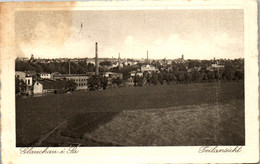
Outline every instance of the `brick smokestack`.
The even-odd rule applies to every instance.
[[[149,62],[148,51],[147,49],[147,64]]]
[[[118,67],[120,71],[121,62],[120,55],[120,54],[119,52],[118,57]]]
[[[70,58],[69,61],[69,74],[71,74],[70,63]]]
[[[98,44],[96,41],[95,52],[95,61],[96,69],[95,74],[98,75],[99,75],[99,69],[98,56]]]

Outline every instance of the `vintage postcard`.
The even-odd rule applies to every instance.
[[[257,163],[259,159],[258,52],[257,0],[234,0],[228,1],[204,0],[180,1],[140,1],[130,2],[126,1],[110,2],[50,2],[2,3],[0,7],[1,81],[1,155],[2,163],[137,163]]]

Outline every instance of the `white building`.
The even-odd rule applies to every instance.
[[[142,72],[146,71],[150,71],[150,72],[159,70],[157,69],[152,65],[146,64],[148,65],[143,65],[141,66],[141,70]]]
[[[33,80],[33,78],[31,77],[25,77],[25,82],[27,86],[32,86]]]
[[[40,78],[43,79],[51,79],[52,77],[53,76],[49,73],[40,73]]]
[[[216,64],[212,64],[212,68],[224,68],[224,65]]]
[[[130,74],[131,77],[134,77],[136,75],[136,71],[131,71]]]
[[[143,72],[136,72],[136,76],[143,77]]]
[[[40,82],[36,81],[33,87],[33,93],[35,94],[39,94],[43,93],[43,86]]]

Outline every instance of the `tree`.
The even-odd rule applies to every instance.
[[[183,83],[185,79],[185,76],[184,71],[178,71],[177,70],[176,75],[178,82],[179,82]]]
[[[207,74],[208,80],[211,82],[215,80],[215,73],[212,71],[208,71],[206,72]]]
[[[146,82],[150,85],[151,84],[151,80],[152,76],[151,73],[147,72],[144,72],[144,77],[146,78]]]
[[[143,84],[143,80],[144,78],[139,76],[135,76],[134,79],[134,86],[142,86]]]
[[[113,78],[112,80],[112,84],[116,84],[118,86],[124,82],[118,77],[117,78]]]
[[[75,90],[77,85],[73,80],[70,79],[66,81],[65,84],[65,90],[68,91],[74,91]]]
[[[108,79],[106,77],[102,76],[100,77],[101,81],[101,87],[105,90],[107,86],[108,82]]]
[[[163,77],[163,73],[159,73],[158,76],[158,81],[161,83],[159,84],[163,84],[164,80]]]
[[[236,69],[234,67],[233,63],[231,61],[227,61],[225,64],[225,71],[226,79],[230,81],[233,80],[234,80]]]
[[[158,83],[158,73],[154,72],[153,71],[151,79],[151,83],[153,83],[155,85],[159,84]]]
[[[190,60],[188,63],[188,68],[191,68],[198,67],[200,63],[199,62],[199,61],[194,60]]]
[[[235,79],[238,80],[243,80],[244,78],[244,73],[242,71],[238,70],[235,72]]]
[[[15,94],[21,96],[19,95],[24,95],[26,92],[26,87],[27,87],[25,82],[24,81],[17,78],[15,78]]]
[[[99,65],[102,66],[112,66],[112,63],[109,61],[102,61],[104,62],[100,62]]]
[[[88,63],[87,68],[87,72],[95,72],[95,65],[92,63]]]
[[[88,80],[88,86],[90,90],[98,90],[100,88],[101,84],[101,82],[98,76],[96,75],[92,75]]]

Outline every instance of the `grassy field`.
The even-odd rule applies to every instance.
[[[39,146],[46,146],[50,145],[63,146],[76,142],[84,146],[109,145],[199,145],[216,144],[214,145],[228,144],[232,145],[237,144],[244,145],[244,86],[243,82],[226,82],[224,83],[204,83],[182,84],[135,87],[110,89],[93,92],[75,92],[68,94],[61,94],[38,97],[32,97],[25,99],[20,98],[16,100],[16,136],[17,146],[31,146],[36,144],[45,135],[56,127],[62,122],[66,121],[65,125],[54,133],[47,137]],[[136,142],[141,139],[141,135],[144,139],[141,143]],[[136,126],[136,130],[131,131],[132,126]],[[153,128],[154,130],[145,130],[142,128]],[[126,136],[126,132],[130,132],[130,136]],[[127,141],[121,140],[128,137]],[[111,140],[104,139],[105,136]],[[138,123],[138,119],[143,121]],[[102,136],[100,131],[104,131]],[[154,137],[159,134],[163,134],[156,137]],[[168,121],[167,125],[164,121]],[[167,129],[171,129],[170,133]],[[174,138],[169,136],[177,136]]]

